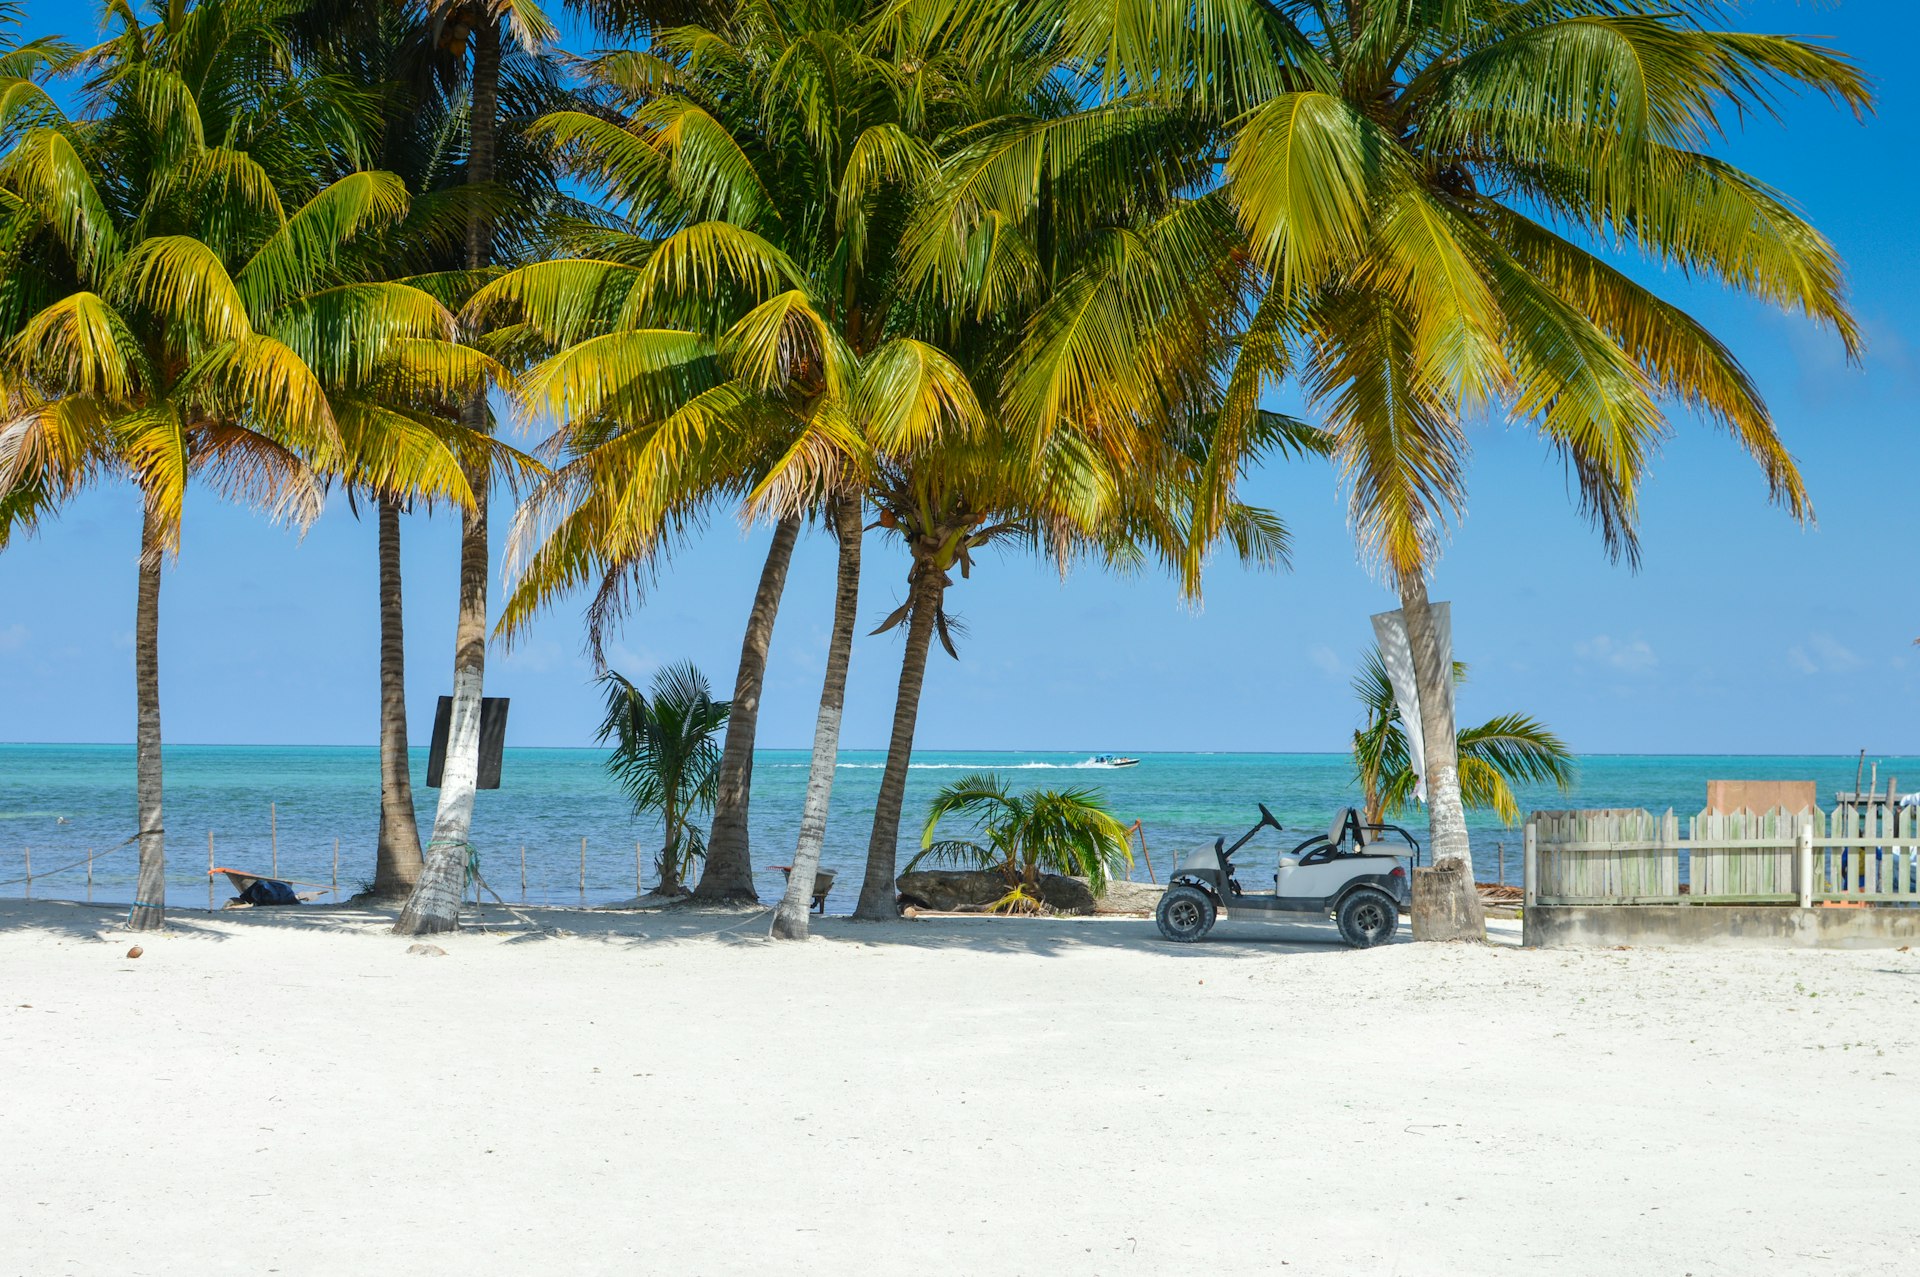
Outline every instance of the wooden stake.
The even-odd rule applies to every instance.
[[[93,849],[89,846],[87,864],[87,900],[91,903],[93,895]]]
[[[32,884],[31,846],[25,848],[25,897],[31,899]]]
[[[1504,842],[1496,842],[1496,851],[1498,859],[1498,881],[1499,885],[1504,886]]]
[[[520,845],[520,882],[522,903],[526,903],[527,899],[526,852],[525,844]]]
[[[586,868],[587,838],[582,836],[581,841],[579,882],[579,891],[581,903],[584,905]]]
[[[215,896],[214,873],[215,856],[214,847],[214,834],[210,829],[207,836],[208,854],[208,909],[210,913],[215,911]]]
[[[643,855],[642,844],[637,841],[635,845],[636,861],[636,897],[644,894]]]
[[[339,840],[337,836],[333,841],[332,888],[335,903],[339,903],[338,880]]]
[[[277,805],[270,802],[270,832],[272,863],[272,875],[278,879],[277,832]]]

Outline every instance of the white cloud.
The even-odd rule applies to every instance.
[[[15,623],[0,629],[0,652],[13,652],[22,650],[25,646],[30,633],[22,623]]]
[[[544,674],[560,668],[580,663],[578,658],[570,653],[558,642],[548,639],[534,639],[523,642],[510,651],[502,663],[538,674]]]
[[[1336,652],[1326,645],[1317,645],[1309,651],[1308,658],[1314,666],[1330,677],[1341,677],[1347,672],[1345,666]]]
[[[1804,644],[1796,644],[1787,653],[1790,663],[1803,674],[1842,673],[1859,668],[1863,662],[1857,654],[1827,634],[1817,633],[1810,636]]]
[[[1574,653],[1582,659],[1605,665],[1625,673],[1642,673],[1657,665],[1658,658],[1649,643],[1642,639],[1621,640],[1603,634],[1576,644]]]

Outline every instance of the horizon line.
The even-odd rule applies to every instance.
[[[1871,751],[1793,753],[1770,751],[1574,751],[1575,758],[1816,758],[1857,759],[1864,752],[1868,762],[1877,761]],[[1274,750],[1240,749],[1210,750],[1157,749],[1139,751],[1140,757],[1175,756],[1340,757],[1349,755],[1351,750]],[[379,744],[304,744],[284,742],[216,742],[195,741],[164,744],[161,748],[355,750],[378,751]],[[930,748],[915,747],[913,753],[1004,755],[1022,753],[1070,754],[1083,752],[1080,747]],[[136,748],[134,741],[0,741],[0,748]],[[507,750],[539,750],[581,752],[606,752],[603,746],[517,744],[503,746]],[[755,751],[811,753],[811,746],[755,745]],[[886,754],[886,746],[874,747],[841,747],[836,754],[855,753]],[[1894,751],[1878,754],[1878,760],[1920,758],[1920,754]],[[409,743],[409,750],[431,748],[428,743]]]

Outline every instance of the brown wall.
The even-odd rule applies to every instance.
[[[1720,813],[1749,810],[1758,814],[1781,808],[1791,814],[1818,808],[1816,781],[1710,780],[1707,786],[1707,811]]]

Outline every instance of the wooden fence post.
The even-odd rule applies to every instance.
[[[1504,857],[1504,841],[1496,841],[1496,851],[1498,867],[1498,885],[1504,887],[1505,862]]]
[[[526,903],[527,897],[526,852],[526,847],[524,843],[520,847],[520,886],[522,904]]]
[[[1803,816],[1796,833],[1794,872],[1795,886],[1798,906],[1803,909],[1812,908],[1813,872],[1812,841],[1813,827],[1810,817]]]
[[[93,868],[94,850],[89,846],[87,860],[87,900],[91,903],[93,896]]]
[[[580,902],[584,906],[585,898],[586,859],[587,853],[587,838],[583,836],[581,842],[579,877],[579,890]]]
[[[644,894],[644,855],[641,843],[636,842],[635,846],[636,866],[636,898]]]
[[[338,886],[339,840],[337,836],[333,841],[332,886],[332,892],[336,905],[340,902]]]
[[[277,832],[277,804],[270,802],[270,834],[272,867],[271,871],[274,877],[278,879]]]
[[[1523,910],[1531,910],[1536,906],[1538,891],[1538,861],[1537,828],[1530,818],[1524,827],[1523,838]]]
[[[25,856],[25,898],[31,899],[32,883],[31,848],[29,846],[24,848]]]
[[[215,912],[215,898],[214,871],[215,856],[213,831],[209,830],[207,835],[208,849],[208,909],[209,913]]]

